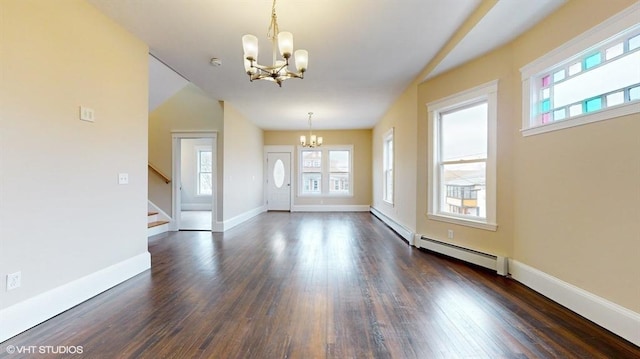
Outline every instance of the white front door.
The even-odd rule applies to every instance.
[[[269,152],[267,155],[267,206],[268,210],[286,211],[290,211],[291,187],[290,158],[290,153]]]

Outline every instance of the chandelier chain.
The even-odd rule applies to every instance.
[[[277,21],[276,6],[276,0],[274,0],[272,4],[272,12],[271,21],[270,25],[268,29],[267,37],[272,40],[276,39],[278,32],[279,34],[279,29]]]

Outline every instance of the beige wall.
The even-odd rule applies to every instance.
[[[182,89],[149,114],[148,128],[149,138],[149,162],[173,180],[172,167],[172,132],[209,131],[223,132],[223,108],[220,102],[211,98],[195,85],[189,84]],[[171,184],[166,184],[156,173],[149,171],[149,200],[155,204],[168,214],[172,216],[172,209]],[[222,141],[219,133],[217,147],[219,167],[222,159]],[[218,213],[222,210],[222,204],[218,202]],[[218,183],[221,183],[221,174],[218,173]],[[220,198],[220,192],[218,190],[218,198]]]
[[[370,205],[372,196],[372,165],[371,144],[372,130],[360,130],[328,131],[324,131],[313,131],[315,135],[323,137],[325,146],[334,145],[353,145],[353,172],[354,192],[353,197],[341,197],[303,198],[297,196],[297,182],[298,160],[297,149],[294,155],[294,172],[292,176],[294,183],[294,205]],[[299,144],[299,139],[301,135],[308,135],[308,131],[264,131],[264,145],[293,145],[296,149]]]
[[[264,207],[263,154],[263,131],[248,120],[228,103],[224,103],[224,141],[223,186],[223,220],[227,221],[235,217],[260,208]]]
[[[418,86],[418,133],[420,146],[418,148],[418,163],[424,164],[418,167],[417,232],[429,238],[450,242],[469,248],[507,257],[511,252],[513,236],[513,224],[512,213],[513,197],[510,192],[512,177],[511,142],[510,137],[519,133],[519,118],[514,117],[517,113],[514,106],[521,100],[513,96],[513,88],[518,81],[512,81],[516,75],[511,72],[512,66],[509,46],[492,52],[453,71],[443,74]],[[429,178],[427,171],[427,149],[430,144],[427,123],[428,114],[426,104],[445,97],[496,79],[500,80],[498,84],[497,157],[497,181],[498,185],[497,202],[497,210],[498,230],[494,232],[427,219],[427,189]],[[454,230],[454,241],[447,239],[447,232],[450,229]]]
[[[606,121],[525,138],[517,134],[513,135],[514,179],[514,200],[515,226],[513,256],[518,260],[636,312],[640,312],[640,206],[640,114],[635,114]],[[631,0],[583,0],[571,2],[513,44],[514,64],[515,70],[636,2]],[[514,119],[519,119],[520,103],[516,101]],[[515,83],[511,90],[520,96],[520,90]],[[540,49],[537,54],[530,49]]]
[[[630,0],[582,0],[570,2],[515,41],[482,57],[419,85],[418,92],[418,165],[417,208],[417,232],[447,242],[446,230],[450,228],[456,230],[454,243],[494,254],[505,255],[634,311],[640,313],[640,268],[637,257],[640,249],[640,208],[637,204],[640,197],[640,158],[640,118],[637,114],[607,121],[524,138],[519,131],[521,124],[521,86],[519,69],[523,66],[634,3]],[[442,98],[495,79],[499,80],[498,91],[498,182],[497,214],[498,230],[494,232],[433,221],[426,218],[428,176],[426,172],[428,133],[426,103]]]
[[[416,198],[415,193],[417,173],[417,109],[415,105],[417,101],[417,86],[413,83],[399,98],[385,115],[377,124],[372,131],[373,183],[373,207],[412,231],[416,230]],[[394,201],[393,206],[383,200],[383,138],[390,128],[394,128]]]
[[[22,272],[22,287],[9,292],[0,289],[0,308],[4,308],[147,252],[146,204],[147,192],[147,154],[148,48],[84,1],[34,1],[2,0],[0,4],[0,208],[0,279],[17,270]],[[79,121],[79,105],[95,109],[95,123]],[[117,185],[118,173],[129,173],[129,185]]]

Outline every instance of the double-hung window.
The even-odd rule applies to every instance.
[[[304,196],[350,196],[353,192],[352,156],[353,150],[352,146],[327,146],[327,147],[308,149],[310,148],[299,148],[299,195]]]
[[[212,150],[197,150],[197,195],[212,195]]]
[[[322,150],[304,150],[300,152],[301,164],[300,163],[301,192],[303,194],[320,194],[322,187]]]
[[[636,22],[640,14],[640,5],[635,5],[521,69],[523,88],[523,135],[533,135],[640,112],[640,25]]]
[[[350,192],[351,163],[350,158],[351,155],[349,150],[329,150],[329,194],[349,194]]]
[[[392,205],[394,201],[394,175],[393,171],[394,167],[394,131],[392,127],[390,130],[386,132],[383,138],[383,200]]]
[[[428,103],[430,143],[429,150],[429,186],[428,217],[432,219],[491,230],[496,230],[496,133],[497,83],[492,82],[432,103]]]

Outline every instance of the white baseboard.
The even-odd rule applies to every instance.
[[[534,290],[601,326],[635,344],[640,346],[640,314],[623,307],[543,272],[518,261],[510,259],[509,264],[510,272],[513,278]]]
[[[368,212],[371,206],[367,205],[294,205],[291,210],[291,212]]]
[[[382,221],[390,227],[403,238],[411,245],[415,245],[414,239],[415,233],[403,225],[397,222],[393,219],[389,217],[374,207],[370,207],[370,212],[376,217]]]
[[[213,225],[212,232],[224,232],[252,218],[262,213],[267,211],[267,206],[261,206],[245,212],[230,219],[226,220],[222,222],[216,221]]]
[[[109,289],[152,267],[150,252],[145,252],[136,256],[103,269],[13,305],[0,311],[1,324],[0,329],[0,343],[59,314]]]
[[[212,209],[212,204],[210,203],[182,203],[181,206],[181,210],[186,211],[211,211]]]
[[[216,220],[212,225],[212,232],[224,232],[224,223]]]
[[[147,232],[147,236],[149,237],[169,231],[169,223],[167,223],[162,225],[161,225],[149,228],[148,228]]]

